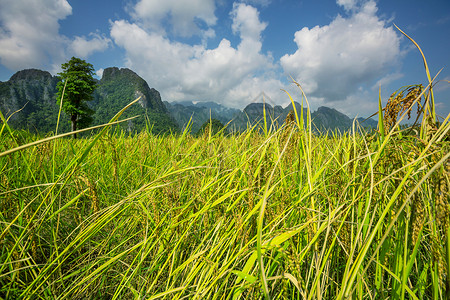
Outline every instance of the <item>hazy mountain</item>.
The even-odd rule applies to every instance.
[[[285,122],[286,117],[291,110],[293,110],[293,105],[291,104],[284,108],[277,106],[273,107],[269,104],[257,103],[251,103],[244,108],[244,110],[233,119],[230,125],[232,131],[242,131],[246,129],[248,124],[252,125],[256,125],[261,128],[264,126],[264,109],[265,107],[266,118],[268,127],[273,126],[277,128]],[[315,132],[333,132],[337,130],[341,132],[348,131],[351,127],[354,121],[344,114],[335,109],[321,106],[317,111],[311,113],[312,127]],[[364,119],[359,117],[358,121],[364,127],[368,127],[377,128],[377,122],[371,119],[370,119],[363,123],[361,123]],[[299,103],[295,102],[297,113],[301,113],[301,106]],[[306,107],[303,110],[303,116],[306,123],[307,112]]]
[[[190,101],[176,102],[171,102],[163,101],[172,116],[176,121],[178,126],[183,129],[185,128],[192,116],[191,127],[191,133],[194,134],[201,128],[201,126],[211,118],[219,120],[223,124],[227,124],[236,115],[241,112],[240,110],[223,106],[214,102],[200,102],[194,103]]]
[[[231,131],[242,131],[246,129],[248,125],[260,127],[262,128],[264,125],[264,112],[265,110],[267,126],[269,129],[272,125],[275,129],[283,125],[288,114],[293,108],[292,104],[290,104],[285,108],[278,105],[273,107],[267,103],[251,103],[245,107],[243,111],[234,118],[231,123],[230,126]],[[299,103],[295,102],[297,113],[301,113],[301,106]],[[303,110],[304,116],[306,116],[306,109]]]
[[[153,132],[157,133],[179,129],[162,102],[159,92],[152,88],[140,77],[129,69],[108,68],[104,70],[102,79],[98,82],[98,86],[94,93],[94,100],[89,102],[89,106],[95,111],[93,125],[106,123],[121,109],[137,97],[142,96],[138,104],[133,105],[123,114],[121,118],[139,115],[141,116],[120,126],[129,131],[139,131],[147,126],[153,127]],[[17,72],[6,82],[0,82],[0,109],[6,118],[10,118],[7,124],[16,129],[26,129],[43,133],[54,131],[56,127],[57,117],[59,108],[56,104],[56,86],[58,78],[45,71],[30,69]],[[70,130],[68,118],[62,112],[59,132],[66,132]]]
[[[268,128],[272,125],[277,123],[281,123],[285,120],[281,120],[280,116],[283,112],[282,108],[278,106],[273,107],[269,104],[257,103],[251,103],[245,107],[243,111],[236,116],[232,121],[230,125],[231,131],[241,131],[245,130],[249,126],[260,125],[261,127],[264,126],[264,115],[265,113]]]
[[[333,131],[337,130],[341,132],[347,131],[351,128],[353,124],[353,120],[344,114],[334,109],[322,106],[318,108],[318,110],[312,113],[312,118],[313,122],[316,127],[320,132],[329,131]],[[377,128],[378,123],[374,119],[369,119],[364,122],[365,118],[357,118],[357,120],[362,127],[369,128]]]
[[[292,103],[284,108],[278,105],[273,106],[268,103],[253,102],[246,106],[242,111],[235,109],[231,109],[219,104],[212,102],[200,102],[195,104],[191,101],[177,102],[170,103],[165,101],[164,103],[172,116],[176,120],[179,127],[184,128],[192,116],[192,128],[191,132],[195,133],[210,117],[219,120],[224,124],[230,122],[227,128],[231,131],[243,132],[249,125],[261,128],[264,126],[264,109],[266,114],[267,126],[277,128],[283,124],[289,112],[294,109]],[[344,114],[334,109],[326,107],[319,107],[317,111],[311,113],[312,125],[315,132],[333,132],[337,130],[341,132],[348,131],[352,126],[353,120]],[[363,127],[368,127],[377,128],[377,122],[372,119],[367,120],[363,124],[364,118],[357,118]],[[301,113],[301,104],[295,102],[297,112]],[[303,110],[303,116],[306,123],[306,115],[307,111],[305,107]],[[260,94],[259,98],[264,97],[264,94]]]
[[[335,109],[322,106],[317,109],[318,110],[311,114],[311,118],[313,123],[317,130],[322,132],[329,130],[333,131],[336,130],[343,132],[349,129],[352,123],[352,121],[349,117]]]

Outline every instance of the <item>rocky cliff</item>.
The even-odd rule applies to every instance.
[[[115,67],[105,69],[94,95],[94,101],[92,101],[92,108],[97,112],[94,116],[94,124],[101,124],[109,120],[126,105],[137,98],[141,97],[137,105],[132,106],[123,114],[123,118],[140,115],[140,117],[129,122],[122,126],[129,131],[139,131],[150,127],[154,133],[158,133],[179,130],[174,120],[170,115],[162,101],[158,91],[148,86],[147,82],[130,69],[124,68],[120,69]]]
[[[158,91],[148,86],[147,82],[129,69],[121,69],[113,67],[105,69],[102,79],[97,84],[97,88],[94,93],[94,100],[87,104],[95,111],[93,125],[106,124],[120,109],[141,95],[140,103],[131,107],[124,113],[123,118],[139,115],[140,117],[120,126],[129,131],[139,131],[145,128],[152,128],[154,133],[158,133],[178,130],[177,125],[162,102]],[[0,82],[0,109],[6,118],[9,118],[8,124],[14,129],[24,129],[43,134],[55,130],[59,108],[56,104],[56,98],[58,78],[45,71],[33,69],[16,72],[7,82]],[[68,119],[63,112],[59,132],[70,131]]]
[[[27,69],[16,73],[6,82],[0,82],[0,109],[6,118],[9,118],[8,124],[14,128],[45,132],[55,130],[56,126],[58,110],[59,108],[56,104],[56,85],[59,80],[48,72],[35,69]],[[67,126],[66,130],[70,127]]]

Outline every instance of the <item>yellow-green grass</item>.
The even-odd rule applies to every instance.
[[[218,135],[195,138],[188,135],[154,136],[146,132],[132,137],[104,132],[92,146],[93,139],[56,139],[0,157],[1,240],[0,296],[7,299],[22,298],[144,298],[158,297],[170,299],[193,298],[269,298],[292,299],[320,298],[329,299],[350,297],[370,299],[393,298],[426,298],[445,299],[448,288],[448,157],[449,143],[442,141],[450,126],[445,121],[427,143],[412,135],[404,136],[393,132],[381,143],[379,137],[354,134],[332,137],[315,136],[292,125],[264,135],[250,129],[241,135],[229,136]],[[16,147],[16,142],[9,134],[3,134],[0,145],[2,153]]]
[[[302,114],[278,130],[250,128],[240,135],[208,134],[195,138],[187,134],[158,136],[145,132],[130,137],[113,131],[108,124],[94,137],[75,140],[59,136],[40,140],[35,137],[10,130],[4,117],[0,136],[0,298],[7,299],[345,299],[448,299],[450,295],[449,162],[449,116],[438,124],[433,113],[434,102],[431,83],[411,101],[425,112],[418,133],[399,129],[398,122],[385,128],[380,100],[379,128],[377,133],[364,134],[356,122],[352,131],[342,135],[324,136],[312,134],[310,117],[303,121]],[[111,121],[117,122],[120,113]]]

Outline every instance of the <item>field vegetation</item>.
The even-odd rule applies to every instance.
[[[341,135],[313,135],[310,118],[294,112],[288,116],[284,126],[276,130],[261,124],[263,130],[253,127],[242,133],[233,135],[206,130],[199,138],[186,134],[153,135],[149,129],[131,137],[113,129],[122,111],[90,138],[72,139],[63,134],[41,139],[27,133],[10,130],[4,117],[0,135],[0,297],[6,299],[371,299],[450,299],[449,156],[449,116],[439,122],[434,110],[433,83],[427,68],[428,86],[415,85],[402,88],[392,95],[384,109],[380,105],[378,131],[367,135],[355,122],[353,130]],[[419,111],[416,127],[400,128],[399,123],[414,108]],[[300,97],[306,107],[308,102],[299,85]]]

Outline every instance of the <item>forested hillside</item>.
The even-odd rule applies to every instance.
[[[0,110],[7,119],[9,118],[8,124],[13,128],[18,129],[25,129],[34,132],[44,133],[54,131],[56,127],[58,111],[59,107],[56,104],[56,85],[58,81],[57,77],[53,76],[48,72],[35,69],[29,69],[17,72],[6,82],[0,82]],[[70,130],[69,120],[63,113],[60,125],[61,130],[66,131]]]
[[[103,124],[108,121],[119,111],[125,106],[136,98],[141,97],[137,105],[132,106],[124,112],[123,117],[124,118],[140,115],[140,117],[132,120],[121,126],[128,131],[140,131],[148,126],[155,133],[159,133],[173,131],[177,131],[178,127],[162,102],[159,92],[153,88],[149,87],[146,81],[130,70],[125,68],[120,69],[115,67],[105,69],[102,77],[95,92],[95,99],[92,104],[92,108],[97,112],[94,115],[94,125]]]
[[[132,106],[123,114],[122,118],[134,116],[140,116],[120,126],[130,132],[137,132],[147,127],[152,128],[153,133],[158,133],[170,131],[177,131],[178,127],[162,102],[158,91],[149,87],[145,81],[130,69],[119,69],[114,67],[105,69],[102,79],[98,82],[98,86],[94,93],[94,100],[88,103],[95,112],[92,126],[106,123],[121,109],[137,97],[141,96],[139,104]],[[8,82],[0,82],[0,109],[7,119],[9,118],[8,124],[15,129],[23,129],[42,134],[55,131],[59,108],[56,104],[56,86],[58,78],[45,71],[33,69],[16,72]],[[62,112],[59,132],[66,132],[70,130],[68,117]]]

